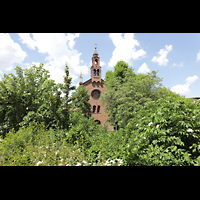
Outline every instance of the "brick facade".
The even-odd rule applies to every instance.
[[[107,122],[106,122],[108,118],[108,113],[105,112],[100,100],[100,95],[101,95],[106,91],[106,87],[104,83],[104,81],[101,77],[101,73],[100,58],[96,49],[96,46],[95,49],[92,59],[91,74],[91,79],[88,80],[83,83],[81,82],[78,84],[84,85],[89,92],[90,98],[89,102],[91,105],[92,112],[92,116],[93,116],[95,121],[97,121],[101,124],[104,125],[104,124],[108,125],[109,130],[113,130],[113,127]]]

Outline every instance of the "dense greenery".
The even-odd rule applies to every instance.
[[[128,124],[129,120],[133,118],[134,113],[139,109],[138,105],[143,105],[147,102],[151,101],[155,101],[163,97],[169,96],[173,96],[178,97],[178,95],[174,94],[169,90],[164,87],[163,88],[161,83],[162,79],[158,77],[156,72],[152,71],[151,73],[145,74],[140,74],[136,75],[131,67],[128,67],[128,65],[122,61],[119,61],[115,67],[113,72],[109,70],[106,74],[106,78],[105,78],[107,89],[102,99],[104,101],[108,103],[106,107],[109,114],[110,112],[110,121],[114,127],[117,124],[120,128],[124,128]]]
[[[11,74],[5,75],[2,81],[0,81],[0,124],[1,128],[0,157],[0,165],[63,165],[67,166],[76,165],[116,165],[135,166],[139,165],[168,166],[181,166],[200,165],[200,103],[180,96],[172,92],[161,84],[162,79],[157,76],[157,72],[153,71],[147,74],[135,74],[133,69],[125,62],[119,61],[114,68],[114,71],[108,71],[106,74],[105,83],[107,87],[107,91],[102,95],[101,99],[109,115],[109,121],[116,129],[112,131],[108,131],[106,126],[98,125],[91,116],[91,107],[88,102],[89,98],[88,92],[84,86],[75,87],[71,85],[72,80],[69,75],[69,71],[67,63],[65,69],[64,84],[56,84],[53,80],[49,79],[49,72],[43,68],[43,63],[39,67],[33,66],[24,70],[17,66],[15,69],[16,75]],[[74,91],[71,96],[69,91]]]
[[[31,115],[30,111],[37,112],[39,108],[45,104],[49,104],[49,98],[54,94],[57,89],[57,87],[53,80],[49,79],[50,75],[49,76],[48,71],[43,68],[43,64],[41,64],[40,67],[33,66],[29,68],[22,70],[18,65],[15,69],[16,75],[10,74],[6,75],[5,73],[3,79],[0,83],[0,124],[3,137],[13,128],[17,131],[19,129],[20,123],[27,114]]]

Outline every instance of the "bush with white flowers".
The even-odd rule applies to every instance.
[[[166,99],[160,99],[156,102],[150,102],[146,103],[132,120],[126,127],[126,132],[131,132],[131,136],[129,140],[130,146],[128,155],[126,160],[129,165],[193,165],[195,161],[200,155],[200,151],[199,147],[200,141],[200,102],[192,103],[188,101],[180,100],[175,100],[170,97]]]

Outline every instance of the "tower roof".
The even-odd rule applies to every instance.
[[[96,49],[98,47],[95,47],[95,48],[94,54],[98,54],[97,50]]]

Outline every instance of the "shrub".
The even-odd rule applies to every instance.
[[[195,160],[200,154],[199,148],[200,118],[200,102],[194,103],[182,100],[178,100],[176,101],[171,98],[161,99],[155,102],[150,102],[146,103],[144,107],[141,108],[127,126],[125,132],[130,135],[129,143],[130,143],[129,149],[126,161],[130,165],[193,165]]]

